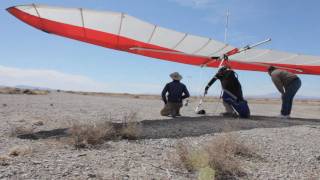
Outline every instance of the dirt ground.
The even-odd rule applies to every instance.
[[[179,161],[175,147],[179,141],[187,141],[193,144],[203,144],[226,133],[236,134],[243,144],[254,146],[256,153],[263,157],[263,160],[243,159],[241,163],[247,175],[239,179],[315,179],[320,178],[320,101],[296,101],[293,108],[292,119],[286,120],[276,118],[280,110],[280,102],[276,100],[260,100],[250,99],[249,104],[253,117],[248,120],[219,117],[219,113],[223,111],[222,103],[218,100],[211,99],[203,104],[207,114],[203,116],[195,114],[194,109],[199,99],[191,99],[189,105],[184,107],[180,113],[184,116],[177,118],[161,117],[159,113],[163,105],[159,97],[154,96],[102,95],[84,95],[61,92],[52,92],[47,95],[0,94],[0,179],[197,179],[197,173],[187,171]],[[117,124],[123,123],[124,119],[129,113],[137,113],[135,121],[139,122],[141,131],[137,140],[120,140],[107,141],[94,148],[77,149],[65,139],[63,129],[68,128],[73,124],[82,123],[93,123],[108,121]],[[37,136],[37,140],[23,139],[17,138],[17,130]],[[57,134],[42,134],[38,132],[49,132],[60,129]],[[15,155],[15,151],[21,152]]]

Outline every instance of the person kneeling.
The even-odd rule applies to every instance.
[[[189,97],[190,96],[188,91],[186,87],[183,83],[180,82],[182,78],[182,76],[177,72],[170,74],[170,78],[171,77],[173,81],[169,83],[167,83],[162,92],[162,99],[165,105],[163,109],[161,110],[160,114],[163,116],[167,116],[171,115],[172,117],[181,116],[180,111],[181,106],[182,108],[182,100]]]

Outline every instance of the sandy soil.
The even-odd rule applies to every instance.
[[[66,93],[51,93],[47,95],[12,95],[0,94],[0,162],[0,179],[196,179],[197,174],[185,170],[178,161],[175,147],[178,141],[185,140],[195,144],[204,144],[210,140],[221,135],[224,131],[231,129],[241,140],[245,144],[256,147],[255,150],[264,160],[243,160],[242,164],[248,175],[242,179],[315,179],[320,178],[320,102],[314,101],[302,101],[295,103],[292,115],[293,119],[285,120],[272,117],[279,114],[280,102],[275,100],[250,100],[249,103],[253,116],[250,120],[224,118],[217,116],[223,109],[220,102],[216,101],[203,103],[208,114],[204,116],[196,115],[193,110],[199,100],[193,100],[181,110],[183,117],[172,119],[168,117],[161,117],[159,112],[163,105],[159,98],[153,98],[141,96],[102,96],[82,95]],[[125,140],[109,141],[94,148],[77,150],[62,137],[46,137],[36,140],[21,139],[11,135],[16,127],[25,127],[26,132],[50,131],[55,129],[66,128],[77,122],[88,122],[111,121],[115,123],[122,123],[123,117],[132,112],[138,112],[136,120],[141,122],[142,131],[138,140]],[[18,156],[8,156],[13,149],[19,147],[24,153]]]

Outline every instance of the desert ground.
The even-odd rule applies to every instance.
[[[159,113],[163,105],[159,96],[116,94],[57,92],[50,92],[37,95],[21,93],[11,94],[0,94],[0,179],[207,179],[213,178],[212,173],[218,179],[320,179],[320,102],[315,100],[296,100],[293,109],[292,118],[287,120],[277,118],[280,107],[280,101],[275,99],[248,99],[252,115],[251,119],[240,119],[220,117],[219,113],[223,111],[222,104],[219,99],[212,98],[205,102],[203,107],[207,112],[206,116],[194,114],[194,109],[200,99],[191,98],[188,106],[183,107],[181,112],[182,118],[161,117]],[[87,141],[79,144],[77,131],[86,125],[94,131],[103,129],[102,123],[108,123],[115,127],[130,127],[127,136],[110,136],[102,141],[91,143]],[[218,176],[217,164],[212,159],[217,159],[219,164],[232,172]],[[230,158],[222,156],[224,152],[240,152],[231,154]],[[224,147],[231,149],[230,151],[225,151]],[[233,150],[241,147],[239,151]]]

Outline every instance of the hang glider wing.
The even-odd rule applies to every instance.
[[[151,24],[126,14],[115,12],[96,11],[79,8],[66,8],[32,4],[12,7],[7,9],[10,13],[22,21],[36,28],[46,32],[73,39],[109,48],[155,58],[181,63],[200,66],[205,65],[209,67],[219,67],[220,60],[211,57],[219,57],[226,53],[231,52],[236,49],[230,45],[208,38],[201,37],[175,31]],[[320,57],[295,54],[288,53],[271,50],[265,50],[251,49],[251,50],[236,54],[229,57],[229,64],[236,69],[258,71],[266,71],[267,67],[272,65],[303,74],[313,74],[320,75]]]

